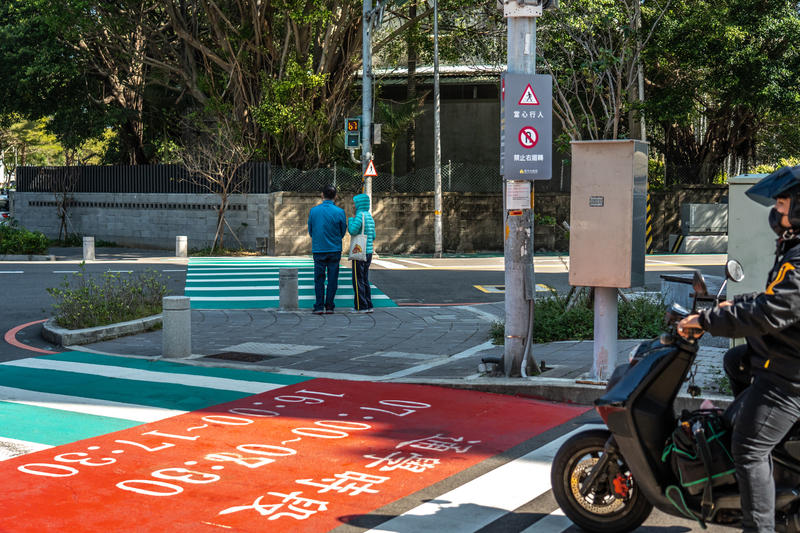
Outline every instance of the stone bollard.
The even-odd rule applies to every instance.
[[[279,273],[279,311],[296,311],[299,309],[298,298],[298,268],[280,268]]]
[[[167,296],[162,299],[163,311],[162,315],[163,331],[163,358],[188,358],[191,354],[191,327],[190,298],[182,296]]]
[[[95,237],[83,237],[83,257],[84,261],[91,260],[95,260]]]
[[[188,257],[188,245],[187,236],[176,236],[176,257],[180,258],[184,258]]]

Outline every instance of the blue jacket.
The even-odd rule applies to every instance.
[[[356,235],[362,232],[362,212],[364,215],[364,222],[365,228],[364,232],[367,237],[367,248],[366,253],[370,254],[373,253],[373,241],[375,237],[375,223],[373,218],[369,212],[370,204],[369,196],[365,194],[360,194],[353,197],[356,210],[355,216],[348,219],[348,231],[350,235]]]
[[[322,204],[316,206],[310,210],[308,221],[308,230],[312,240],[312,253],[342,252],[342,240],[346,232],[347,221],[344,210],[336,206],[333,201],[325,199]]]

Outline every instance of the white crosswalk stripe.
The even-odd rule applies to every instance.
[[[585,425],[525,455],[479,477],[461,486],[384,523],[369,532],[380,533],[415,533],[419,531],[420,517],[426,517],[426,528],[431,531],[445,531],[449,533],[473,533],[550,490],[550,470],[553,459],[560,446],[574,434],[600,426],[594,425]],[[569,520],[560,520],[556,514],[545,524],[551,532],[562,531],[572,525]],[[446,511],[457,508],[458,512]],[[530,531],[540,531],[536,527]],[[563,529],[556,529],[563,525]]]

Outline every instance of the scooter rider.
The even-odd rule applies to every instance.
[[[769,224],[778,236],[776,258],[764,292],[738,296],[713,308],[702,310],[678,323],[678,333],[685,337],[692,335],[691,329],[701,329],[715,336],[735,338],[746,337],[748,343],[728,351],[724,358],[724,367],[735,396],[745,391],[733,431],[732,450],[740,490],[743,516],[742,524],[745,532],[772,533],[774,529],[775,486],[772,475],[771,452],[800,418],[800,166],[779,168],[745,193],[752,199],[767,206],[776,203],[769,215]]]

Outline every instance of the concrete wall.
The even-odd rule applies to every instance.
[[[175,249],[175,236],[186,235],[190,249],[210,245],[214,238],[217,218],[215,207],[219,205],[219,198],[212,194],[137,194],[77,193],[68,212],[71,223],[68,230],[86,236],[94,236],[96,240],[109,240],[128,247],[159,249]],[[268,195],[250,195],[231,199],[226,219],[246,248],[256,248],[256,237],[267,237],[269,233]],[[16,193],[12,193],[13,215],[25,228],[42,231],[49,238],[58,238],[60,224],[52,193]],[[239,246],[226,227],[226,247]]]

